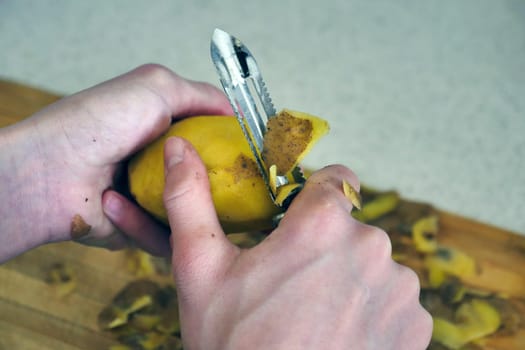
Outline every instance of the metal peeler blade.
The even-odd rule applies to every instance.
[[[276,111],[269,95],[256,61],[248,49],[241,41],[222,30],[215,29],[211,42],[211,57],[219,75],[221,83],[250,147],[260,171],[272,198],[274,201],[276,195],[273,191],[269,181],[269,170],[262,157],[263,141],[267,128],[268,119],[276,115]],[[286,176],[277,176],[276,182],[277,188],[288,183]]]

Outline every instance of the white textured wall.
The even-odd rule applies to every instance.
[[[209,41],[214,28],[219,27],[239,37],[256,56],[277,108],[287,107],[317,114],[329,120],[333,130],[308,157],[306,164],[315,167],[337,162],[352,167],[366,184],[382,188],[396,188],[406,197],[430,202],[443,209],[525,234],[525,2],[480,0],[414,1],[287,0],[273,1],[220,0],[166,1],[38,1],[0,0],[0,76],[66,94],[82,89],[147,62],[161,63],[190,78],[216,83],[218,79],[209,57]]]

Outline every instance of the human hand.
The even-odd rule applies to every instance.
[[[358,222],[349,215],[352,206],[341,191],[343,178],[355,188],[359,188],[358,180],[352,172],[341,166],[331,166],[314,173],[308,180],[304,188],[295,199],[277,228],[256,247],[243,251],[228,241],[219,224],[211,198],[206,171],[196,152],[189,143],[179,138],[169,138],[165,144],[166,184],[164,199],[172,230],[173,272],[177,287],[183,341],[186,349],[423,349],[429,344],[432,328],[432,319],[419,303],[419,283],[415,272],[394,262],[391,258],[391,242],[384,231]]]
[[[0,207],[2,214],[0,225],[0,262],[42,243],[71,239],[90,245],[103,246],[114,249],[122,247],[131,239],[144,248],[157,255],[169,255],[168,231],[114,189],[127,158],[167,130],[173,118],[202,114],[231,114],[231,108],[227,99],[219,90],[207,84],[188,81],[159,65],[145,65],[119,77],[58,101],[18,124],[0,130],[0,143],[2,147],[0,158],[0,172],[2,201]],[[118,221],[120,230],[116,230],[111,220]]]

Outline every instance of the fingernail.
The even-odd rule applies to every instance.
[[[185,147],[184,142],[181,138],[175,137],[171,137],[167,139],[165,146],[165,153],[166,165],[167,169],[169,169],[176,165],[180,163],[184,160],[184,155]]]
[[[109,216],[114,217],[118,216],[119,214],[122,210],[122,206],[123,206],[122,202],[118,197],[114,196],[108,196],[105,201],[104,204],[104,210]]]

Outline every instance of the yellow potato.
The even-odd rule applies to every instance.
[[[272,200],[247,142],[235,117],[229,116],[198,116],[184,119],[173,124],[167,133],[140,152],[131,159],[128,169],[130,191],[140,206],[162,221],[167,223],[167,215],[163,204],[164,174],[163,151],[165,140],[170,136],[179,136],[189,141],[197,150],[207,169],[214,204],[223,229],[228,233],[268,229],[273,225],[272,218],[283,211]],[[303,124],[306,118],[312,126],[309,134],[303,134],[305,147],[300,150],[296,149],[290,150],[294,159],[300,159],[310,148],[312,143],[322,136],[329,128],[324,120],[299,112],[299,118]],[[292,115],[298,112],[286,111]],[[281,148],[279,152],[288,152]]]

